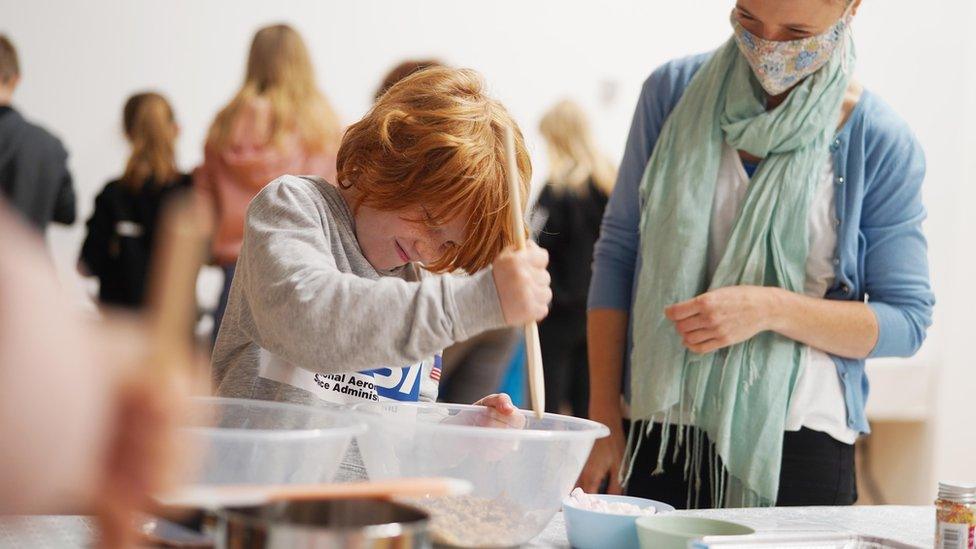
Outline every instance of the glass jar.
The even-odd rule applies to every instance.
[[[936,503],[936,518],[935,549],[976,549],[976,483],[966,482],[940,482],[938,496]]]

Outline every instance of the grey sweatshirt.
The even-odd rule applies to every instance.
[[[338,190],[320,178],[283,176],[268,184],[249,205],[241,253],[213,355],[213,378],[218,395],[313,404],[322,401],[341,403],[388,398],[400,400],[435,400],[440,351],[449,345],[505,324],[490,268],[470,276],[434,275],[409,265],[389,273],[380,273],[366,260],[355,237],[354,218]]]

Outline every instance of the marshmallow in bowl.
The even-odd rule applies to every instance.
[[[570,495],[570,499],[576,507],[586,510],[595,512],[620,515],[635,516],[645,516],[656,514],[656,509],[652,506],[641,508],[636,505],[628,503],[606,501],[597,497],[594,497],[584,492],[581,488],[576,487]]]

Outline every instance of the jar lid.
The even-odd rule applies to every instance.
[[[976,503],[976,482],[939,482],[938,498],[961,503]]]

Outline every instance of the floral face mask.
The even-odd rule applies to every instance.
[[[825,32],[819,35],[790,41],[772,41],[757,36],[745,29],[737,19],[733,10],[731,18],[735,38],[741,52],[748,62],[761,85],[772,96],[778,95],[788,90],[796,84],[825,65],[844,38],[845,33],[848,29],[851,17],[850,6],[838,22]]]

